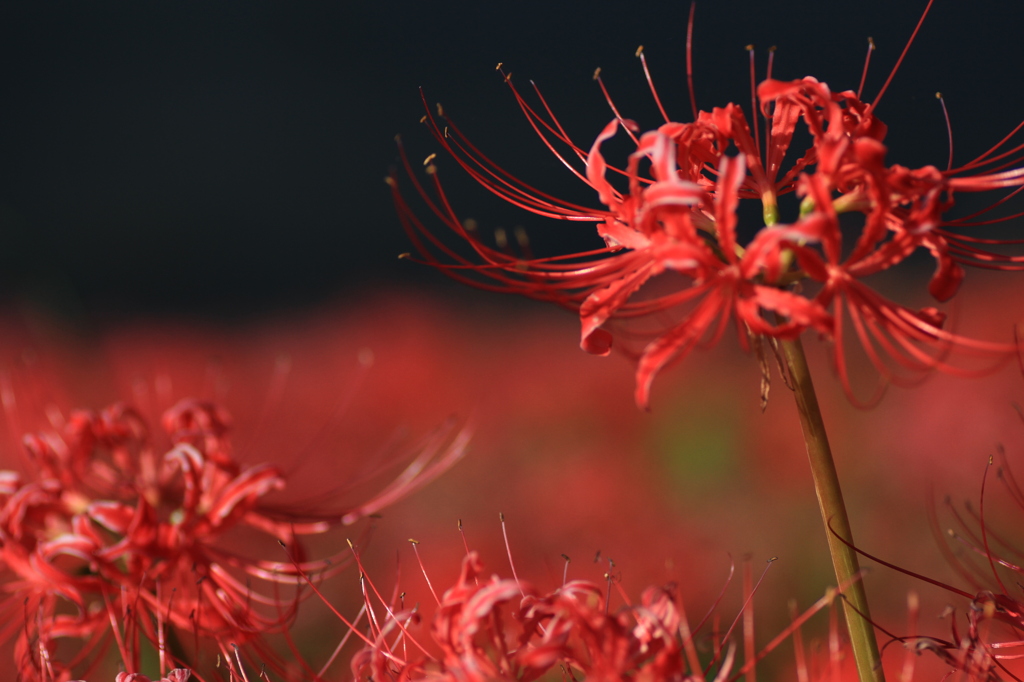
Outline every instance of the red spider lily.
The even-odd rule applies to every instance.
[[[932,506],[931,522],[944,555],[950,564],[973,591],[965,590],[900,567],[858,549],[859,553],[883,565],[941,588],[968,601],[963,618],[950,606],[944,616],[950,620],[949,638],[930,636],[908,637],[889,636],[921,652],[930,651],[951,667],[978,679],[995,680],[1004,676],[1020,681],[1018,661],[1023,658],[1024,600],[1017,595],[1024,572],[1021,562],[1024,553],[1005,537],[995,532],[985,516],[987,478],[995,458],[991,458],[982,483],[979,508],[966,502],[962,511],[956,508],[948,497],[944,503],[953,521],[944,533],[940,531],[938,517]],[[1024,510],[1024,496],[1010,469],[1004,452],[1000,450],[1000,465],[996,473],[1011,501]],[[1004,578],[1008,573],[1016,582],[1010,583]]]
[[[958,633],[954,616],[951,643],[959,644],[955,651],[958,656],[972,655],[976,665],[987,665],[993,670],[1006,670],[1006,663],[1023,659],[1021,633],[1024,628],[1024,600],[1019,597],[1019,579],[1024,573],[1021,563],[1022,552],[1006,537],[994,531],[985,516],[987,478],[995,458],[991,458],[982,483],[979,508],[966,503],[963,512],[958,511],[947,497],[946,506],[954,520],[946,533],[938,533],[938,519],[933,515],[932,521],[946,556],[958,573],[976,592],[967,610],[967,632],[962,636]],[[1024,511],[1024,495],[1011,470],[1004,451],[1000,448],[1000,463],[996,475],[1013,504]],[[969,597],[969,593],[942,584],[947,589]],[[954,543],[953,549],[946,543],[947,539]],[[1015,582],[1004,579],[1008,573]]]
[[[725,593],[724,587],[697,627],[691,626],[676,585],[646,588],[635,605],[619,586],[624,606],[611,610],[606,589],[591,581],[566,579],[558,589],[545,592],[520,579],[486,578],[477,552],[467,552],[457,582],[437,599],[436,611],[428,618],[430,641],[422,641],[421,609],[407,607],[397,588],[390,599],[383,597],[368,575],[362,578],[364,605],[355,622],[343,618],[345,625],[363,641],[364,647],[353,657],[351,665],[355,679],[392,680],[430,679],[475,682],[499,680],[532,680],[559,673],[562,679],[678,681],[750,679],[757,664],[790,637],[796,650],[797,677],[801,680],[839,679],[848,655],[841,641],[835,609],[831,607],[830,640],[825,661],[806,655],[800,629],[815,613],[833,605],[837,592],[833,590],[802,614],[793,614],[792,623],[761,649],[754,648],[753,618],[743,617],[744,660],[741,665],[732,635],[743,614],[752,614],[752,599],[757,587],[746,570],[743,609],[723,633],[715,612]],[[914,650],[903,665],[912,680]],[[367,625],[361,632],[356,624],[365,617]],[[607,591],[619,585],[609,577]],[[710,621],[712,632],[703,631]]]
[[[351,661],[356,679],[534,680],[559,668],[574,680],[577,672],[596,680],[636,679],[669,680],[685,678],[688,663],[696,664],[696,649],[688,635],[680,636],[680,628],[688,628],[674,586],[646,589],[639,604],[610,614],[604,591],[595,583],[573,579],[552,592],[542,593],[528,583],[515,579],[485,578],[479,556],[471,551],[464,559],[458,581],[441,596],[430,624],[431,641],[441,652],[435,657],[413,632],[420,615],[399,603],[380,602],[385,614],[377,616],[370,596],[381,597],[371,582],[364,611],[369,614],[370,630],[364,639],[366,645]],[[735,649],[731,644],[715,653],[721,654],[720,670],[714,679],[728,679],[733,672]],[[702,667],[695,665],[696,674],[703,676]]]
[[[78,668],[93,669],[113,642],[128,669],[139,670],[142,642],[158,651],[161,675],[172,665],[199,658],[203,641],[209,641],[234,676],[242,662],[237,645],[250,644],[261,663],[282,669],[281,659],[262,639],[266,634],[285,630],[293,620],[308,574],[326,578],[350,563],[344,555],[309,561],[298,538],[359,520],[431,480],[461,457],[467,436],[448,428],[425,441],[417,457],[395,481],[365,503],[340,513],[298,513],[267,503],[265,496],[286,486],[283,473],[272,465],[241,466],[233,455],[229,435],[231,420],[226,411],[211,403],[185,399],[163,414],[162,425],[171,445],[164,455],[157,448],[141,415],[125,405],[116,405],[98,413],[74,411],[61,429],[24,437],[33,472],[30,478],[11,471],[0,472],[0,565],[5,574],[0,641],[16,636],[15,655],[21,680],[67,680]],[[72,637],[82,642],[70,660],[57,657],[58,641]],[[167,682],[182,682],[191,673],[182,669],[168,673]],[[253,548],[262,545],[278,560],[253,556]],[[125,680],[149,679],[128,675]]]
[[[771,61],[767,78],[751,93],[757,109],[750,120],[736,103],[697,113],[691,123],[671,122],[652,83],[651,90],[666,123],[641,135],[635,123],[622,117],[609,97],[615,117],[587,149],[573,142],[538,90],[539,107],[528,102],[506,77],[519,106],[546,147],[578,178],[595,191],[602,208],[590,208],[557,199],[510,175],[478,150],[440,110],[423,117],[437,141],[473,179],[500,198],[541,216],[594,223],[605,247],[562,256],[538,257],[513,252],[505,243],[493,249],[463,223],[446,198],[430,156],[427,162],[434,189],[433,197],[416,178],[403,152],[406,171],[429,208],[473,250],[469,257],[448,246],[418,219],[390,178],[398,213],[419,257],[457,279],[485,288],[553,301],[580,313],[582,347],[590,353],[608,354],[615,336],[629,344],[639,340],[636,403],[646,408],[653,379],[665,367],[686,357],[693,349],[717,343],[732,323],[745,349],[753,336],[792,340],[809,329],[834,342],[834,359],[843,387],[853,400],[847,364],[847,329],[851,328],[869,360],[888,382],[902,382],[929,368],[967,374],[968,366],[950,361],[950,354],[999,362],[1011,357],[1017,346],[976,340],[944,329],[944,314],[930,306],[917,311],[883,297],[862,280],[895,267],[917,252],[927,252],[937,264],[927,290],[940,303],[955,295],[967,265],[1000,270],[1024,270],[1024,256],[1005,254],[1003,247],[1022,240],[987,239],[972,230],[1022,215],[985,216],[1024,188],[1024,144],[1013,142],[1024,123],[988,150],[960,167],[912,169],[887,161],[886,128],[874,111],[889,81],[871,102],[862,101],[860,91],[836,92],[811,77],[789,82],[771,79]],[[1011,190],[987,208],[964,217],[947,217],[958,193]],[[760,201],[765,223],[746,244],[739,238],[737,208],[741,200]],[[601,146],[622,128],[636,146],[621,169],[608,165]],[[800,126],[810,135],[811,144],[788,169],[783,162]],[[788,222],[780,222],[779,196],[793,193],[800,199],[799,212]],[[851,228],[843,216],[858,216],[859,227]],[[618,188],[608,178],[609,172],[623,179]]]

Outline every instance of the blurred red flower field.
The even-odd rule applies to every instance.
[[[324,513],[345,508],[370,487],[397,474],[402,454],[452,415],[474,432],[468,457],[427,487],[385,510],[365,545],[359,527],[340,529],[310,542],[312,556],[334,555],[352,538],[369,575],[387,592],[399,579],[407,604],[433,603],[408,539],[414,538],[428,574],[438,590],[454,583],[465,551],[458,524],[488,571],[511,577],[499,514],[504,518],[517,575],[548,589],[561,585],[567,554],[568,576],[603,583],[609,575],[636,599],[646,586],[675,582],[693,613],[710,608],[730,570],[750,558],[756,575],[770,558],[777,556],[755,596],[757,636],[761,644],[786,626],[788,599],[808,607],[833,583],[789,390],[776,377],[765,413],[760,413],[758,362],[725,344],[672,371],[655,392],[653,411],[641,412],[633,405],[629,361],[585,355],[573,344],[573,317],[536,306],[486,309],[472,293],[453,300],[420,292],[393,291],[347,306],[261,321],[242,328],[144,323],[111,329],[91,339],[72,337],[40,320],[7,322],[3,342],[8,421],[2,467],[17,468],[18,436],[75,407],[99,408],[118,400],[129,401],[151,420],[184,396],[215,400],[232,414],[236,459],[249,466],[269,461],[286,473],[289,486],[273,500],[286,508]],[[944,520],[943,496],[977,501],[987,457],[1003,442],[1012,465],[1019,458],[1024,427],[1012,405],[1024,395],[1024,379],[1013,365],[978,380],[933,376],[916,389],[892,389],[878,407],[864,412],[851,407],[823,365],[818,382],[861,548],[898,565],[967,589],[944,559],[927,519],[931,503]],[[938,620],[947,603],[965,609],[964,600],[884,567],[871,566],[865,578],[874,596],[874,618],[898,634],[905,634],[907,591],[922,593],[921,632],[947,637],[950,619]],[[1021,292],[987,286],[982,277],[965,290],[953,321],[990,338],[1011,334],[1014,312],[1023,309]],[[293,632],[313,664],[323,662],[347,629],[313,599]],[[354,616],[362,603],[357,571],[349,570],[322,585],[339,611]],[[992,487],[987,504],[988,522],[1013,539],[1016,518]],[[719,609],[726,622],[739,610],[741,592],[737,578]],[[900,665],[902,654],[886,653],[887,664]],[[333,673],[341,680],[349,674],[337,663]],[[781,653],[779,666],[792,665],[790,654]]]

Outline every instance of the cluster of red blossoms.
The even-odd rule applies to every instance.
[[[162,424],[170,448],[158,449],[144,419],[132,408],[119,404],[100,412],[74,411],[61,428],[23,438],[33,472],[0,471],[0,574],[5,597],[0,602],[0,642],[15,639],[15,665],[21,681],[62,682],[96,669],[113,645],[128,670],[117,677],[118,682],[148,680],[138,672],[145,651],[154,652],[166,682],[185,682],[191,673],[183,668],[215,654],[232,678],[244,679],[243,661],[273,669],[285,667],[263,638],[268,633],[285,631],[292,621],[306,582],[338,571],[347,563],[342,556],[309,561],[299,537],[358,520],[438,475],[461,456],[466,440],[461,436],[431,440],[395,482],[358,508],[328,515],[297,514],[266,502],[265,496],[286,486],[282,471],[271,465],[243,466],[235,459],[229,438],[230,416],[212,403],[184,399],[163,415]],[[269,558],[253,557],[254,549],[264,545]]]
[[[1016,520],[1007,527],[992,519],[992,485],[997,485],[1010,505],[1010,510],[1024,511],[1024,489],[1014,475],[1005,450],[1000,445],[996,455],[990,457],[982,479],[978,504],[966,500],[961,507],[948,495],[941,505],[931,504],[928,509],[930,525],[946,562],[956,573],[964,587],[959,587],[891,563],[858,548],[857,552],[872,561],[937,587],[966,601],[962,610],[950,604],[938,618],[948,623],[948,634],[899,636],[874,623],[877,631],[917,652],[931,652],[943,663],[966,678],[991,681],[1003,679],[1020,680],[1024,677],[1024,598],[1020,595],[1024,584],[1024,551],[1021,547],[1020,522]],[[909,631],[916,632],[917,599],[911,603],[912,616]],[[1001,516],[1008,509],[996,507]]]
[[[408,608],[398,593],[387,601],[368,577],[363,576],[365,602],[359,618],[367,621],[362,649],[351,661],[353,675],[356,680],[439,680],[455,682],[527,681],[557,676],[562,680],[716,682],[752,679],[758,664],[787,640],[794,647],[796,680],[854,679],[850,651],[844,646],[839,629],[835,589],[830,591],[802,614],[792,613],[792,623],[760,649],[755,647],[753,601],[757,586],[747,564],[744,577],[744,600],[739,615],[723,623],[717,610],[732,576],[698,624],[690,625],[677,585],[646,588],[638,604],[632,602],[611,576],[606,587],[584,580],[567,580],[557,589],[545,593],[520,579],[487,578],[477,552],[467,552],[458,581],[438,599],[433,615],[428,617],[430,641],[419,641],[422,631],[420,607]],[[801,626],[825,608],[831,612],[827,647],[805,646]],[[908,644],[901,679],[911,681],[920,650],[915,637],[895,638]],[[617,609],[609,606],[613,585],[625,603]],[[989,677],[959,665],[968,681]],[[911,598],[911,628],[916,627],[917,603]],[[345,621],[354,632],[357,625]]]
[[[616,116],[586,149],[573,142],[538,91],[540,107],[533,106],[512,86],[516,99],[540,139],[574,175],[595,190],[603,208],[595,209],[560,200],[523,183],[486,157],[440,111],[424,116],[437,141],[474,180],[501,198],[534,213],[556,219],[596,223],[604,248],[561,256],[536,258],[511,250],[502,238],[494,249],[458,217],[441,188],[432,159],[427,159],[436,192],[428,193],[404,161],[409,177],[433,212],[473,249],[470,256],[451,248],[422,223],[390,180],[399,214],[420,258],[458,279],[486,288],[555,301],[580,313],[582,347],[590,353],[608,354],[615,336],[627,346],[639,339],[636,402],[646,407],[653,378],[664,366],[682,359],[695,348],[717,343],[732,322],[745,349],[752,338],[793,339],[810,329],[835,343],[834,363],[846,391],[853,396],[847,366],[847,335],[854,336],[885,380],[897,382],[924,370],[967,371],[968,366],[950,361],[951,353],[996,361],[1012,356],[1015,344],[977,341],[944,329],[944,315],[932,306],[914,310],[885,298],[862,280],[900,264],[918,252],[928,252],[936,265],[927,290],[939,303],[956,294],[967,265],[1006,270],[1024,269],[1024,256],[1008,254],[1004,247],[1021,241],[992,239],[968,231],[1022,215],[990,217],[1008,197],[968,216],[946,218],[958,193],[1010,189],[1011,196],[1024,188],[1023,145],[1012,141],[1023,125],[963,166],[910,168],[887,161],[886,126],[874,113],[884,89],[869,103],[852,91],[837,92],[811,77],[788,82],[770,76],[756,87],[753,119],[734,103],[697,113],[690,124],[670,121],[652,84],[651,90],[666,123],[644,133],[608,99]],[[737,209],[741,199],[761,202],[764,225],[747,241],[739,238]],[[622,129],[635,145],[622,168],[608,165],[601,146]],[[801,124],[812,141],[787,169],[784,162]],[[778,198],[791,192],[799,199],[799,212],[782,222]],[[608,174],[622,180],[616,188]]]
[[[601,680],[637,679],[670,680],[686,678],[687,654],[696,662],[696,652],[674,587],[647,589],[639,605],[611,614],[600,585],[576,579],[545,595],[523,581],[484,576],[478,553],[470,552],[464,559],[459,579],[439,600],[430,627],[431,638],[440,650],[440,656],[431,654],[410,629],[419,619],[417,612],[398,603],[386,604],[384,617],[369,616],[371,628],[365,647],[351,661],[356,679],[399,680],[431,679],[476,681],[497,680],[534,680],[561,666],[564,675],[571,680],[580,672],[588,679]],[[714,679],[727,679],[731,674],[736,650],[731,645],[718,662],[722,671]],[[374,610],[369,598],[365,607],[370,614]],[[700,675],[701,666],[692,667]]]
[[[910,573],[968,600],[963,625],[959,625],[956,612],[950,612],[951,631],[948,639],[928,638],[921,641],[918,647],[932,649],[943,659],[958,669],[983,677],[998,677],[1003,673],[1013,679],[1020,679],[1006,665],[1024,659],[1020,652],[1024,644],[1021,634],[1024,629],[1024,600],[1020,596],[1021,579],[1024,574],[1021,559],[1024,554],[1012,541],[1010,536],[997,532],[985,514],[987,482],[996,460],[992,457],[983,479],[978,508],[967,502],[961,511],[947,498],[944,503],[951,517],[949,527],[941,533],[937,515],[933,514],[932,523],[947,561],[973,592]],[[1009,500],[1020,510],[1024,510],[1024,492],[1011,471],[1005,452],[1000,448],[995,474]]]

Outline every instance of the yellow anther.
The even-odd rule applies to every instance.
[[[518,244],[521,248],[525,248],[529,246],[529,241],[528,236],[525,230],[522,226],[516,226],[513,231],[515,237]]]

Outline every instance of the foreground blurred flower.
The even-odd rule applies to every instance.
[[[960,510],[947,495],[943,504],[949,517],[948,525],[943,529],[934,504],[930,507],[930,521],[945,558],[969,589],[964,589],[896,565],[859,549],[859,553],[875,562],[938,587],[967,601],[962,614],[952,605],[941,616],[949,622],[949,636],[923,636],[897,638],[921,652],[929,651],[956,670],[981,679],[1021,679],[1024,642],[1024,600],[1020,595],[1024,570],[1020,563],[1024,553],[1014,542],[1013,530],[1003,533],[994,530],[991,519],[986,518],[986,504],[991,506],[989,480],[996,458],[991,456],[982,479],[978,507],[967,501]],[[1024,491],[1014,477],[1004,450],[1000,447],[995,475],[1007,498],[1018,511],[1024,511]]]
[[[7,596],[0,604],[0,641],[16,636],[15,661],[21,680],[68,680],[73,671],[92,669],[114,643],[128,670],[139,670],[142,649],[157,651],[161,674],[176,682],[187,678],[187,671],[166,673],[169,666],[195,662],[207,641],[234,676],[242,662],[237,646],[250,644],[259,663],[281,669],[280,659],[261,636],[286,629],[293,619],[307,575],[326,577],[350,563],[342,556],[309,561],[298,537],[357,521],[433,479],[462,456],[467,435],[449,426],[424,441],[407,469],[377,495],[354,508],[331,513],[300,512],[270,504],[263,498],[286,485],[282,471],[271,465],[243,466],[234,458],[229,437],[231,418],[223,408],[208,402],[185,399],[163,414],[162,424],[170,450],[157,449],[144,418],[122,403],[98,412],[74,411],[61,427],[23,439],[32,473],[0,472],[0,564]],[[58,657],[58,641],[70,637],[79,641],[71,657]],[[271,558],[253,556],[253,548],[263,545]]]
[[[944,503],[952,518],[946,532],[940,532],[937,517],[933,516],[932,522],[946,558],[975,594],[932,580],[928,581],[969,599],[965,628],[958,627],[956,610],[951,610],[951,636],[949,640],[936,640],[935,651],[945,658],[956,658],[966,660],[978,670],[990,670],[994,673],[1004,672],[1012,677],[1021,673],[1020,669],[1009,670],[1007,666],[1023,659],[1024,602],[1019,593],[1024,570],[1019,561],[1024,554],[1009,536],[997,533],[986,518],[986,486],[995,458],[990,457],[981,488],[979,508],[965,502],[963,512],[956,509],[948,497]],[[1024,492],[1014,477],[1004,450],[999,448],[999,462],[995,474],[1006,496],[1018,511],[1024,511]]]
[[[767,77],[751,95],[757,106],[750,120],[737,103],[695,113],[691,124],[670,121],[652,84],[651,89],[666,123],[644,134],[612,104],[615,115],[588,149],[573,142],[538,92],[539,106],[529,103],[506,78],[522,110],[545,145],[578,178],[595,190],[603,209],[587,208],[546,195],[507,173],[480,152],[439,109],[423,117],[437,141],[473,179],[498,196],[533,213],[561,220],[595,222],[605,248],[541,259],[513,251],[502,237],[493,249],[459,218],[443,193],[432,157],[426,162],[436,193],[430,197],[402,156],[411,181],[434,213],[473,249],[469,258],[449,247],[418,219],[390,178],[399,214],[419,257],[453,277],[484,288],[550,300],[580,312],[582,347],[590,353],[608,354],[614,330],[628,342],[641,341],[636,379],[636,403],[646,408],[654,376],[698,347],[716,343],[732,321],[745,348],[756,335],[791,341],[810,329],[833,341],[835,364],[844,387],[852,398],[844,333],[849,324],[872,364],[890,381],[901,381],[904,370],[967,371],[949,360],[950,353],[1000,360],[1010,357],[1016,346],[975,340],[943,329],[945,315],[932,306],[917,311],[886,299],[862,280],[907,261],[915,253],[928,252],[936,266],[927,290],[937,301],[947,301],[957,292],[967,265],[1006,270],[1024,269],[1024,256],[1005,255],[1000,247],[1021,241],[980,238],[975,229],[1022,215],[985,216],[1005,202],[1005,196],[967,217],[946,217],[958,193],[1011,189],[1011,197],[1024,186],[1023,145],[1011,142],[1019,127],[983,153],[961,166],[909,168],[886,161],[886,126],[874,113],[888,84],[868,103],[852,90],[837,92],[811,77],[788,82],[771,79],[771,60]],[[760,201],[765,226],[743,241],[737,211],[741,200]],[[636,146],[621,168],[608,165],[601,147],[622,129]],[[812,143],[788,169],[782,164],[801,126]],[[798,213],[781,223],[779,197],[794,192],[800,200]],[[609,171],[624,179],[619,189],[608,179]],[[855,226],[842,216],[861,216]]]
[[[718,611],[732,578],[732,573],[696,626],[690,622],[677,585],[648,587],[634,604],[612,575],[605,575],[606,586],[565,576],[561,587],[545,592],[518,578],[487,577],[477,551],[467,551],[457,582],[438,596],[428,577],[427,583],[437,603],[432,614],[421,612],[419,605],[409,608],[397,584],[388,599],[365,572],[359,581],[365,604],[355,619],[344,624],[364,642],[350,664],[355,680],[449,680],[453,682],[520,681],[557,678],[570,680],[723,681],[753,678],[759,663],[788,640],[794,648],[797,681],[853,679],[848,648],[843,644],[834,602],[838,592],[833,589],[800,615],[791,605],[791,623],[760,649],[755,645],[754,597],[761,580],[754,580],[749,562],[745,564],[742,606],[736,616],[723,620]],[[803,625],[824,608],[830,611],[828,646],[823,651],[813,646],[809,656],[800,633]],[[912,681],[917,651],[909,650],[903,663],[904,681]],[[612,608],[613,588],[624,604]],[[429,640],[423,639],[423,619],[429,629]]]

